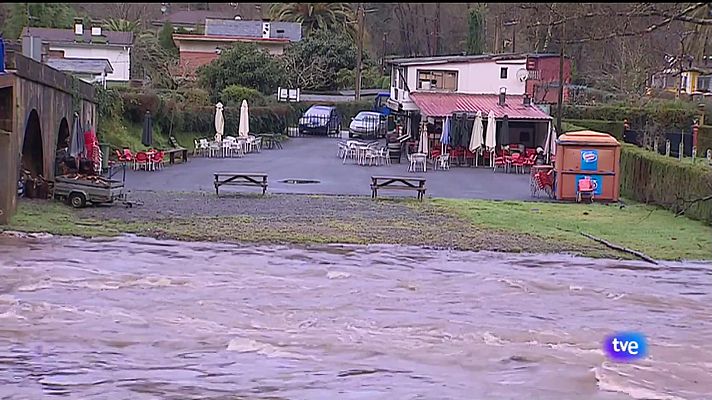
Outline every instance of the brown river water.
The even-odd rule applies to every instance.
[[[325,246],[315,247],[259,246],[163,241],[128,236],[116,239],[35,238],[0,236],[0,399],[70,398],[75,399],[632,399],[712,399],[712,264],[667,262],[658,267],[635,261],[594,260],[569,256],[460,252],[396,246]],[[646,333],[650,352],[645,360],[624,364],[607,361],[602,351],[603,336],[622,329]]]

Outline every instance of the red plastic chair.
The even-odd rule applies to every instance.
[[[124,160],[128,162],[133,161],[134,161],[134,156],[130,150],[131,149],[125,148],[124,147],[123,152]]]
[[[134,169],[138,169],[142,167],[142,165],[145,170],[148,170],[150,164],[150,160],[148,156],[145,152],[139,152],[135,155],[134,164]]]
[[[518,174],[519,168],[524,169],[524,160],[525,158],[519,153],[513,153],[511,156],[511,164],[514,168],[516,174],[517,172]]]
[[[119,150],[115,150],[115,153],[119,162],[126,162],[126,160],[124,156]]]
[[[495,156],[493,172],[495,172],[498,166],[502,166],[506,169],[509,161],[511,159],[508,153],[508,152],[503,149],[502,148],[498,154],[497,152]]]
[[[585,177],[579,180],[578,183],[577,198],[577,202],[581,202],[584,197],[588,199],[592,202],[594,198],[594,187],[593,182],[589,177]]]
[[[153,156],[151,161],[156,165],[159,169],[163,167],[164,163],[164,156],[165,156],[163,151],[157,151]]]
[[[536,161],[536,157],[537,157],[536,153],[535,153],[527,156],[523,161],[523,168],[530,168],[535,165]]]

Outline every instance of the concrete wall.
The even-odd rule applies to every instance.
[[[50,47],[50,51],[64,51],[64,58],[99,59],[108,59],[115,71],[107,75],[107,81],[129,81],[130,77],[130,47],[106,47],[102,48],[98,47],[77,46],[70,44],[54,44]]]

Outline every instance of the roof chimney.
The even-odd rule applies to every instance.
[[[263,18],[262,23],[262,38],[265,39],[269,39],[271,35],[270,34],[271,27],[270,26],[269,20],[264,20]]]
[[[270,22],[268,21],[263,21],[262,26],[262,38],[270,38]]]
[[[91,36],[93,37],[98,36],[102,36],[102,30],[101,25],[99,21],[92,21],[91,24]]]
[[[74,21],[74,31],[75,35],[83,36],[83,20],[80,18],[75,18]]]
[[[523,105],[526,106],[530,106],[531,104],[531,99],[528,94],[525,93],[523,99]]]
[[[499,95],[499,99],[498,104],[501,106],[505,105],[506,101],[506,87],[501,87],[500,90]]]

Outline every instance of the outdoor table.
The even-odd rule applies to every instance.
[[[224,185],[245,186],[255,186],[263,188],[262,189],[263,196],[266,192],[268,184],[267,179],[268,175],[265,173],[241,172],[214,172],[214,185],[217,197],[219,194],[219,187]]]
[[[371,176],[372,181],[371,185],[372,193],[372,198],[376,199],[378,194],[378,190],[408,190],[417,191],[417,198],[422,201],[426,190],[425,186],[426,178],[420,177],[408,177],[386,176]]]

